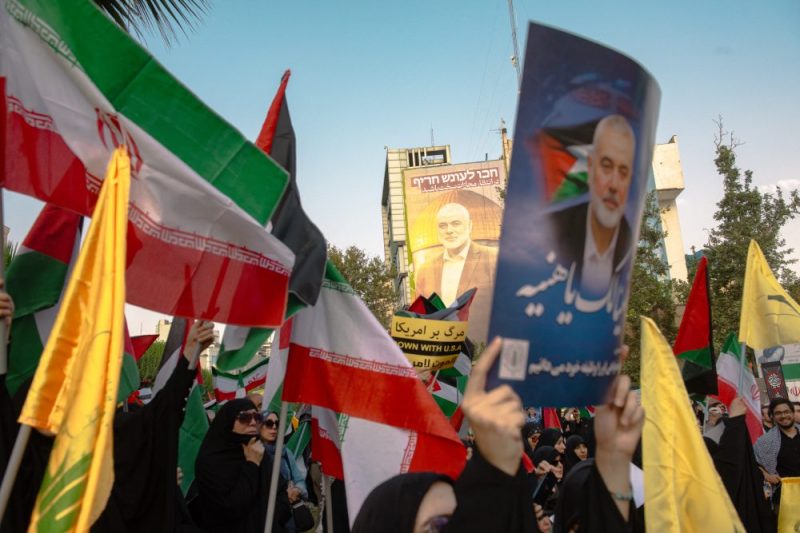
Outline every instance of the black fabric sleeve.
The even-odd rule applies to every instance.
[[[524,469],[521,464],[515,476],[509,476],[486,461],[476,446],[472,457],[454,486],[457,502],[457,507],[445,531],[452,532],[474,533],[492,531],[514,533],[520,533],[534,531],[533,505],[529,492]]]

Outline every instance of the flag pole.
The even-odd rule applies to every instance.
[[[333,533],[333,517],[332,494],[332,485],[330,476],[323,473],[323,477],[325,486],[325,509],[327,528],[327,533]]]
[[[7,506],[21,462],[26,447],[31,433],[31,426],[22,424],[17,435],[9,462],[6,469],[0,488],[0,522],[2,522]]]
[[[267,514],[264,531],[266,533],[271,533],[273,525],[278,483],[278,479],[280,472],[280,462],[284,445],[283,441],[285,436],[286,428],[285,420],[288,414],[288,403],[281,400],[281,407],[279,417],[279,422],[275,453],[273,462],[268,500]]]
[[[744,382],[744,375],[746,368],[746,343],[740,343],[740,353],[741,351],[740,363],[741,367],[740,370],[738,388],[738,395],[742,397],[742,389]]]
[[[7,345],[5,339],[9,338],[5,321],[0,321],[0,339],[4,339],[0,344],[0,375],[6,375],[8,372]],[[0,277],[5,283],[5,252],[7,243],[5,238],[3,188],[0,188],[0,226],[3,230],[0,236],[0,244],[2,248],[3,257],[0,263]]]

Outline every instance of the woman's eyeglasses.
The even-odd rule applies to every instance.
[[[250,424],[253,420],[257,423],[261,423],[264,417],[260,413],[254,412],[241,412],[235,417],[238,421],[244,424]]]
[[[435,516],[426,521],[423,527],[422,531],[425,533],[441,533],[449,522],[451,516],[445,515],[438,515],[440,516]]]
[[[279,428],[278,427],[279,421],[277,420],[267,419],[263,421],[263,426],[269,429]]]

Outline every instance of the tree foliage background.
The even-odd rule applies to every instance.
[[[155,341],[145,352],[138,362],[139,370],[142,383],[152,383],[154,380],[159,368],[163,354],[165,345],[165,341]]]
[[[741,144],[733,134],[725,131],[721,118],[717,121],[718,131],[715,141],[715,163],[718,173],[723,179],[723,198],[718,202],[714,218],[718,225],[710,232],[704,252],[708,259],[712,301],[715,347],[718,351],[728,333],[738,331],[745,268],[750,239],[757,240],[771,268],[782,285],[797,299],[800,291],[798,276],[789,268],[795,261],[789,256],[793,251],[781,236],[781,231],[785,224],[800,214],[800,195],[796,189],[786,194],[778,186],[774,193],[761,190],[753,184],[753,172],[749,170],[741,171],[737,164],[735,148]]]
[[[640,316],[646,316],[654,320],[669,342],[673,342],[676,332],[675,292],[677,283],[669,279],[669,267],[662,252],[662,243],[666,234],[662,229],[659,207],[655,191],[648,193],[645,202],[645,207],[640,232],[639,242],[632,274],[630,296],[626,318],[625,341],[629,348],[629,354],[623,365],[622,371],[630,376],[634,383],[638,383],[640,374],[640,343],[641,339]]]
[[[381,257],[369,256],[361,249],[355,246],[351,246],[344,250],[338,248],[334,246],[328,246],[328,258],[348,281],[352,287],[383,326],[388,328],[391,318],[397,304],[397,296],[394,284],[394,271]]]

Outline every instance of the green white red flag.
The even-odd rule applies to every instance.
[[[718,397],[729,408],[731,403],[738,395],[744,399],[747,410],[745,420],[751,440],[753,444],[764,432],[761,420],[761,404],[760,391],[753,375],[747,367],[741,351],[741,346],[735,334],[731,333],[726,340],[725,344],[717,359]]]
[[[267,373],[268,359],[256,363],[250,367],[236,373],[229,373],[221,371],[214,367],[212,369],[214,392],[217,402],[220,403],[233,399],[246,397],[249,392],[264,385],[267,377]]]
[[[700,395],[712,395],[717,393],[717,380],[713,344],[710,293],[709,288],[707,258],[703,257],[699,262],[680,327],[673,347],[673,351],[677,357],[684,361],[681,372],[688,393]]]
[[[264,228],[287,187],[287,175],[278,165],[201,102],[162,67],[151,55],[87,0],[0,0],[0,152],[0,185],[87,216],[92,213],[111,152],[119,145],[126,145],[131,156],[131,179],[126,270],[127,302],[173,315],[199,317],[221,322],[251,326],[276,327],[282,323],[286,309],[286,297],[294,253]]]
[[[464,466],[465,450],[458,437],[406,358],[385,330],[333,265],[329,261],[319,298],[315,306],[301,310],[293,318],[286,376],[283,385],[283,401],[305,403],[331,410],[339,416],[336,438],[329,427],[327,433],[340,449],[350,517],[355,518],[364,499],[377,484],[400,472],[433,471],[457,477]]]

